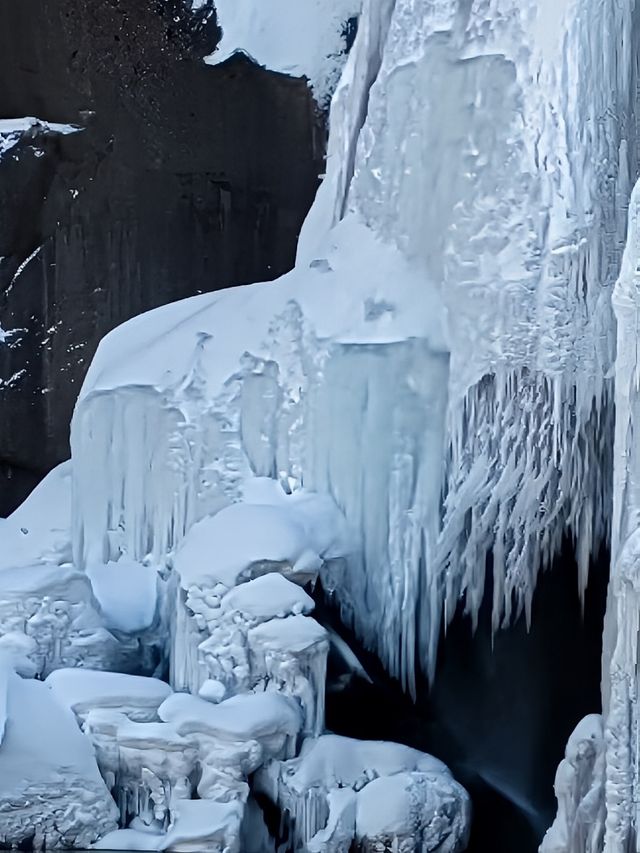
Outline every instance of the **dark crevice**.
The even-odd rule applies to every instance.
[[[470,619],[459,610],[441,640],[435,682],[431,691],[424,677],[418,676],[417,699],[414,704],[394,679],[390,679],[375,656],[364,649],[353,634],[341,624],[337,609],[317,590],[318,619],[339,631],[357,654],[374,683],[370,684],[358,677],[349,678],[335,665],[330,665],[327,704],[327,728],[337,733],[361,739],[381,739],[401,742],[430,753],[445,761],[471,794],[474,814],[469,852],[474,853],[534,853],[555,814],[554,776],[570,733],[583,716],[600,710],[600,675],[603,621],[608,577],[608,554],[603,552],[593,564],[583,619],[578,593],[576,564],[571,547],[567,545],[550,570],[540,577],[533,604],[532,632],[527,632],[524,617],[491,640],[491,588],[487,588],[476,634],[472,633]]]

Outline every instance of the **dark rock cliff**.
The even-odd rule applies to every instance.
[[[266,71],[239,57],[212,68],[201,61],[214,47],[219,33],[211,7],[192,14],[181,0],[0,0],[0,119],[27,116],[79,125],[83,131],[69,135],[33,132],[0,158],[0,326],[17,330],[0,349],[0,516],[9,512],[48,469],[68,456],[68,427],[77,392],[100,338],[117,324],[142,311],[204,291],[276,277],[293,265],[297,236],[316,189],[324,152],[324,125],[305,82]]]

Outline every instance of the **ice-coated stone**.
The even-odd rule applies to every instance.
[[[100,709],[117,710],[133,721],[140,722],[152,722],[158,720],[158,709],[172,693],[171,686],[155,678],[94,670],[82,667],[57,670],[48,676],[45,683],[52,691],[57,701],[74,712],[81,721],[92,711]]]
[[[103,616],[87,575],[68,566],[42,563],[36,565],[0,570],[0,635],[23,635],[30,644],[28,655],[40,677],[45,677],[57,668],[81,666],[124,672],[139,671],[152,666],[157,653],[152,642],[141,649],[137,637],[116,636],[105,627]]]
[[[428,755],[401,745],[383,742],[356,741],[331,735],[325,735],[317,739],[305,740],[299,758],[281,762],[273,761],[258,774],[257,786],[278,805],[286,819],[288,849],[346,853],[353,849],[366,852],[379,850],[456,852],[465,850],[470,824],[470,801],[466,792],[452,777],[445,765]]]

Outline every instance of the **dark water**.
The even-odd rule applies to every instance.
[[[330,692],[327,698],[327,727],[337,733],[358,738],[395,740],[431,753],[445,761],[471,794],[474,811],[470,853],[534,853],[556,812],[553,781],[569,735],[583,715],[600,711],[600,665],[602,628],[608,576],[608,554],[603,554],[594,562],[583,618],[577,591],[577,569],[569,546],[540,580],[534,601],[532,631],[527,633],[524,619],[497,635],[492,647],[489,607],[482,608],[478,631],[473,637],[469,620],[458,612],[441,643],[436,680],[432,690],[421,678],[415,705],[402,691],[398,683],[386,675],[374,656],[366,653],[348,630],[341,626],[335,610],[321,602],[318,617],[337,627],[358,655],[373,679],[373,685],[354,678],[345,689]]]

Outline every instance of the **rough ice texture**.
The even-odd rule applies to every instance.
[[[632,156],[632,5],[590,0],[578,15],[575,0],[556,2],[390,0],[364,3],[357,37],[333,102],[327,176],[301,238],[297,268],[270,287],[259,285],[188,300],[136,318],[104,339],[85,383],[72,424],[75,484],[74,553],[78,565],[106,561],[123,551],[136,561],[172,552],[195,523],[238,498],[247,473],[278,479],[294,492],[301,486],[331,496],[347,519],[354,546],[345,557],[346,570],[323,567],[323,582],[335,588],[345,616],[411,690],[416,656],[432,675],[442,616],[449,619],[461,597],[475,618],[483,595],[487,554],[493,553],[494,627],[530,606],[537,575],[568,533],[575,539],[584,591],[589,558],[605,535],[608,510],[613,326],[609,297],[617,272]]]
[[[638,744],[639,719],[638,708],[638,680],[640,595],[638,568],[640,561],[640,458],[638,454],[638,429],[640,410],[640,363],[638,357],[638,326],[640,318],[640,185],[636,184],[630,200],[628,235],[620,275],[615,288],[613,301],[617,322],[617,353],[615,367],[615,400],[616,420],[615,433],[611,576],[608,595],[603,648],[603,707],[606,748],[606,824],[604,848],[608,853],[622,853],[638,842],[637,792],[640,788]]]
[[[555,821],[546,834],[540,848],[540,853],[600,853],[603,843],[605,815],[604,787],[605,783],[605,746],[602,716],[590,715],[582,720],[569,738],[564,758],[558,767],[554,787],[558,803],[558,811]]]
[[[470,812],[470,801],[464,789],[454,781],[445,765],[430,756],[401,745],[383,742],[356,741],[332,735],[326,735],[318,739],[305,741],[299,757],[285,762],[274,761],[258,773],[257,786],[278,805],[286,819],[288,844],[293,848],[330,853],[346,853],[353,849],[364,851],[387,849],[454,852],[464,850],[467,844]]]
[[[76,713],[81,719],[93,709],[116,709],[134,721],[152,721],[158,719],[157,714],[158,708],[172,692],[171,687],[158,679],[82,668],[58,669],[46,678],[46,684],[53,692],[58,702]]]
[[[42,677],[59,668],[81,666],[125,672],[135,672],[153,664],[156,657],[153,638],[149,638],[149,645],[141,648],[136,635],[121,635],[117,637],[105,627],[104,619],[87,575],[68,566],[41,563],[36,565],[0,570],[0,642],[6,636],[21,637],[32,645],[26,654],[34,665],[34,671]]]
[[[0,742],[0,844],[10,846],[28,842],[37,851],[44,845],[48,848],[85,848],[100,836],[116,828],[117,811],[99,774],[90,744],[80,731],[72,714],[57,703],[45,685],[38,681],[23,679],[0,660],[0,694],[5,690],[7,724]]]
[[[354,20],[360,11],[361,0],[286,0],[216,0],[217,21],[222,30],[222,39],[217,48],[205,61],[211,64],[222,62],[238,51],[248,54],[256,62],[278,72],[307,78],[312,86],[316,97],[322,104],[327,102],[337,83],[346,57],[348,26],[355,26]]]
[[[324,726],[324,687],[328,649],[327,631],[312,619],[299,614],[283,618],[275,616],[266,621],[247,617],[242,611],[224,610],[218,607],[210,608],[206,603],[207,594],[192,590],[186,600],[178,599],[176,606],[180,608],[173,637],[172,652],[172,682],[176,688],[200,694],[208,683],[216,685],[216,693],[222,697],[250,692],[275,691],[300,699],[304,712],[304,732],[318,734]],[[198,623],[207,627],[200,629]]]

